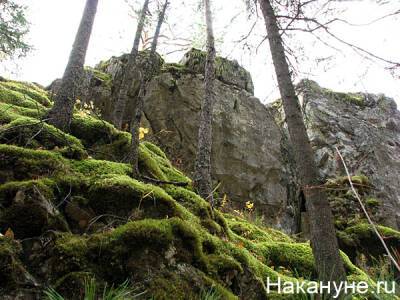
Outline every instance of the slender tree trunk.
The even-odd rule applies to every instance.
[[[146,92],[146,86],[153,76],[154,72],[156,55],[156,51],[161,30],[162,25],[164,22],[167,9],[169,4],[169,0],[166,0],[162,9],[159,16],[157,25],[154,36],[152,42],[151,49],[148,62],[146,62],[145,67],[142,73],[139,92],[136,102],[134,114],[131,129],[132,139],[129,159],[132,166],[133,173],[134,177],[138,177],[140,175],[138,166],[139,156],[139,133],[141,118],[143,110],[144,103],[144,99]]]
[[[85,8],[73,46],[68,63],[63,76],[60,88],[55,98],[54,105],[47,115],[48,123],[53,125],[63,130],[68,130],[71,122],[79,84],[83,76],[85,59],[91,34],[96,13],[98,4],[98,0],[87,0]]]
[[[139,49],[140,41],[148,12],[149,0],[145,0],[141,11],[137,28],[134,43],[126,65],[119,91],[113,114],[113,123],[118,129],[122,128],[125,109],[131,95],[129,94],[131,89],[132,84],[134,79],[134,70],[136,63],[136,59],[138,55]]]
[[[215,64],[216,51],[215,48],[215,42],[213,30],[213,24],[210,0],[204,0],[207,32],[207,53],[205,71],[205,93],[202,105],[200,120],[200,125],[198,135],[198,144],[195,171],[195,184],[199,193],[204,199],[208,199],[213,207],[214,203],[212,192],[211,167],[212,133],[212,120],[213,116],[214,94]]]
[[[169,5],[169,0],[166,0],[160,12],[157,25],[154,36],[152,42],[150,56],[150,61],[152,64],[155,58],[156,52],[158,45],[159,38],[161,31],[162,26],[165,20],[166,12]]]
[[[279,30],[276,17],[272,6],[270,0],[259,0],[262,12],[264,16],[272,57],[277,77],[280,92],[282,100],[291,141],[293,145],[300,180],[306,200],[306,208],[309,215],[310,224],[311,242],[315,263],[320,280],[324,282],[332,281],[339,282],[346,279],[342,260],[339,251],[331,210],[325,191],[316,187],[320,185],[318,171],[314,160],[314,156],[305,127],[299,102],[295,92],[286,58],[282,40]]]

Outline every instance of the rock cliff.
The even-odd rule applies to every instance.
[[[160,58],[158,72],[149,84],[143,124],[152,131],[140,145],[140,171],[148,178],[187,183],[186,187],[163,184],[157,186],[145,178],[133,179],[130,165],[124,162],[131,138],[129,133],[117,130],[109,123],[116,92],[126,57],[114,58],[87,70],[69,133],[63,132],[44,122],[43,118],[52,104],[51,94],[34,84],[0,79],[0,294],[3,299],[41,299],[46,288],[53,287],[68,299],[79,299],[89,281],[93,280],[101,287],[121,284],[128,279],[138,299],[203,299],[211,292],[221,299],[288,299],[274,290],[267,295],[266,280],[292,282],[317,279],[309,242],[268,227],[242,212],[215,210],[212,215],[210,205],[195,193],[190,178],[181,171],[191,172],[196,148],[197,121],[202,95],[201,55],[189,54],[182,64],[167,64]],[[383,249],[351,193],[348,181],[334,151],[335,145],[340,148],[351,170],[357,189],[390,249],[399,249],[400,233],[386,225],[396,228],[398,215],[399,131],[399,114],[393,101],[383,96],[338,93],[321,88],[315,82],[303,81],[299,87],[305,119],[323,179],[321,187],[327,189],[335,218],[335,223],[349,281],[372,281],[367,275],[352,263],[364,264],[365,258],[382,257]],[[255,202],[256,212],[263,214],[269,224],[289,232],[307,231],[307,216],[298,186],[280,102],[265,106],[253,97],[251,79],[246,71],[234,63],[221,59],[216,81],[216,99],[214,121],[213,175],[221,198],[228,199],[242,210],[247,201]],[[131,102],[125,120],[128,127]],[[58,90],[56,81],[52,87],[53,93]]]
[[[341,93],[322,88],[312,81],[303,81],[298,86],[308,132],[313,146],[316,152],[316,159],[323,179],[346,175],[342,163],[339,159],[335,147],[341,152],[351,174],[368,176],[371,186],[370,197],[378,198],[382,208],[376,218],[382,223],[395,228],[400,227],[400,113],[394,100],[383,95],[378,95],[363,93]]]
[[[316,279],[316,274],[309,242],[299,242],[279,231],[250,223],[241,216],[216,211],[212,214],[210,205],[193,192],[191,180],[173,166],[161,149],[148,141],[140,144],[140,169],[142,174],[157,179],[187,183],[186,187],[163,184],[158,186],[132,178],[131,165],[116,162],[129,150],[130,134],[117,130],[109,123],[91,114],[84,105],[77,105],[69,133],[65,133],[45,123],[42,119],[52,104],[46,92],[34,84],[3,80],[0,85],[0,299],[42,299],[51,286],[66,299],[81,299],[90,281],[101,287],[116,287],[128,282],[131,296],[122,299],[209,299],[209,294],[218,299],[284,299],[275,289],[267,293],[266,280],[292,282]],[[349,281],[371,280],[358,268],[343,254]],[[389,232],[388,236],[400,240],[397,232]]]
[[[269,223],[288,232],[295,232],[296,188],[292,178],[292,168],[288,163],[285,139],[270,110],[253,96],[253,87],[250,74],[236,63],[218,57],[216,88],[216,99],[213,122],[213,146],[212,157],[213,167],[212,171],[215,185],[220,185],[218,190],[221,195],[226,194],[234,207],[243,208],[244,202],[249,201],[255,202],[258,210],[265,215]],[[143,126],[150,128],[152,133],[150,139],[161,147],[178,167],[190,174],[193,170],[197,140],[199,114],[203,97],[203,74],[204,54],[196,50],[191,50],[184,58],[181,64],[160,64],[156,75],[149,84],[145,100]],[[111,121],[115,93],[127,58],[123,56],[118,58],[114,57],[107,61],[101,63],[94,69],[87,69],[87,78],[82,86],[82,99],[88,103],[92,102],[106,120]],[[129,124],[134,105],[129,103],[124,123]],[[146,59],[146,53],[142,53],[139,61]],[[133,89],[138,88],[138,82],[133,82]],[[56,83],[51,87],[56,90]]]
[[[296,178],[295,165],[292,159],[280,101],[266,106],[253,96],[252,80],[248,72],[234,62],[219,58],[217,71],[215,112],[213,122],[213,177],[221,194],[227,194],[235,207],[243,207],[245,201],[254,201],[259,212],[265,214],[270,224],[290,232],[299,230],[301,219],[301,197]],[[298,89],[302,104],[307,129],[316,154],[317,163],[324,181],[345,175],[334,148],[339,147],[352,173],[367,176],[373,185],[369,197],[378,198],[381,208],[375,218],[382,224],[398,229],[399,201],[400,145],[399,126],[400,114],[394,101],[383,95],[340,93],[321,88],[314,82],[305,80],[299,84]],[[193,171],[198,123],[198,116],[203,95],[203,76],[204,54],[192,49],[179,64],[164,63],[160,57],[157,74],[149,84],[145,104],[143,124],[152,130],[151,140],[163,148],[177,166],[189,174]],[[88,70],[88,79],[82,90],[83,99],[88,102],[93,101],[105,119],[110,120],[115,94],[126,59],[124,55],[101,63],[94,70]],[[134,104],[130,102],[125,121],[128,125]],[[142,53],[140,61],[146,60],[146,53]],[[137,81],[133,86],[138,87]]]

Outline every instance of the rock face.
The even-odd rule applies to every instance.
[[[334,92],[320,87],[313,81],[302,81],[299,87],[306,125],[311,142],[316,152],[316,158],[322,177],[326,178],[345,175],[345,171],[336,151],[335,147],[339,148],[351,173],[366,175],[374,187],[369,196],[373,196],[381,202],[378,219],[380,223],[399,229],[400,220],[400,114],[393,99],[388,98],[383,95],[363,94],[347,94]]]
[[[254,87],[251,75],[248,71],[239,65],[237,61],[230,61],[226,59],[221,57],[216,57],[216,78],[220,81],[229,85],[232,85],[245,90],[250,93],[254,95]],[[196,49],[192,49],[186,53],[180,63],[189,70],[195,73],[201,74],[205,74],[206,53],[202,51]]]
[[[301,204],[294,163],[292,159],[282,111],[279,101],[266,107],[253,95],[253,86],[250,74],[235,62],[219,58],[216,73],[216,99],[213,124],[213,177],[221,195],[227,194],[234,207],[243,208],[246,201],[255,201],[255,207],[266,215],[270,224],[292,232],[299,229]],[[334,148],[339,147],[352,173],[367,175],[374,186],[369,196],[379,199],[382,208],[374,217],[381,223],[395,228],[399,228],[400,170],[400,115],[393,100],[382,95],[337,93],[322,88],[312,81],[303,81],[299,87],[306,125],[313,146],[316,152],[316,160],[324,180],[345,175],[344,170]],[[149,84],[145,104],[143,126],[150,128],[152,133],[148,138],[163,148],[177,166],[189,174],[193,171],[197,140],[198,120],[203,94],[203,74],[204,54],[197,50],[191,50],[179,64],[164,63],[161,58],[156,75]],[[86,81],[82,89],[82,99],[87,102],[93,101],[104,119],[111,120],[115,95],[126,59],[124,55],[101,63],[90,73],[91,79]],[[124,122],[129,126],[134,104],[129,103]],[[133,88],[137,87],[139,82],[133,82]],[[147,57],[143,54],[141,60]]]
[[[35,85],[12,81],[0,82],[0,123],[2,127],[0,138],[0,296],[1,300],[60,298],[43,295],[51,287],[67,299],[89,298],[88,287],[100,299],[104,289],[115,292],[116,287],[126,295],[126,286],[136,299],[206,299],[211,293],[214,299],[283,299],[276,291],[267,291],[265,281],[281,279],[283,284],[306,278],[317,280],[310,244],[296,241],[282,232],[269,228],[256,226],[234,212],[222,214],[220,210],[212,210],[209,203],[193,192],[192,180],[174,167],[161,149],[152,143],[144,141],[139,146],[139,166],[141,174],[161,181],[178,181],[186,184],[180,187],[171,184],[153,185],[151,180],[145,182],[132,178],[131,165],[116,162],[128,152],[130,145],[130,134],[117,129],[103,120],[92,116],[78,104],[68,134],[42,122],[51,103],[46,92]],[[369,277],[347,260],[348,279],[359,281]],[[392,236],[398,246],[400,239],[400,233],[394,232]],[[250,114],[257,106],[246,105]],[[7,134],[13,128],[13,135]]]
[[[294,231],[293,210],[295,205],[294,192],[289,187],[290,173],[281,149],[284,138],[271,113],[253,94],[253,86],[250,74],[236,63],[218,57],[215,88],[217,97],[214,110],[213,131],[214,146],[212,154],[213,170],[212,170],[215,186],[219,185],[220,195],[226,194],[234,207],[243,208],[246,201],[256,202],[256,208],[264,213],[271,224],[289,231]],[[143,126],[150,127],[152,133],[151,140],[161,146],[180,168],[190,174],[193,170],[196,151],[199,117],[203,95],[203,90],[204,52],[192,50],[182,59],[182,64],[161,64],[157,74],[149,84],[145,101]],[[92,84],[102,79],[94,73],[94,79],[83,86],[82,92],[83,98],[86,102],[93,101],[95,106],[100,109],[103,118],[110,121],[115,98],[107,96],[113,94],[116,82],[120,81],[120,75],[126,61],[125,56],[119,58],[115,57],[98,65],[97,69],[109,75],[112,79],[112,83]],[[125,122],[129,124],[134,105],[128,104]],[[139,87],[135,81],[133,87]],[[109,92],[101,90],[100,86]]]
[[[256,201],[256,206],[266,212],[270,220],[275,224],[285,224],[281,217],[286,215],[286,210],[289,205],[287,188],[288,178],[281,151],[282,135],[272,116],[263,104],[246,91],[233,87],[216,80],[215,91],[217,96],[214,109],[213,130],[212,172],[215,180],[221,183],[221,190],[229,195],[230,200],[241,203],[248,201]],[[198,74],[183,74],[178,77],[168,73],[163,73],[153,79],[148,88],[148,94],[145,100],[145,115],[155,135],[168,154],[175,158],[182,168],[187,171],[192,171],[197,147],[197,136],[201,104],[203,97],[203,76]]]

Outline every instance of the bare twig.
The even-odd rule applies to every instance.
[[[70,188],[68,193],[64,198],[56,207],[56,209],[57,209],[66,202],[68,202],[68,199],[71,195],[72,191],[72,187],[70,184]]]
[[[146,181],[148,181],[154,184],[169,184],[177,186],[187,186],[190,184],[187,182],[182,182],[166,181],[155,179],[147,176],[141,175],[140,178]]]
[[[127,218],[123,218],[115,215],[109,214],[103,214],[98,216],[97,216],[93,218],[90,220],[85,232],[88,232],[91,226],[95,223],[100,219],[104,217],[110,217],[115,219],[118,220],[127,222],[128,220]],[[107,226],[110,224],[106,225]]]

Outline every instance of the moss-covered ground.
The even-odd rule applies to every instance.
[[[190,179],[172,165],[160,148],[148,142],[142,142],[140,146],[140,168],[142,174],[159,180],[186,182],[186,188],[167,184],[155,185],[132,178],[130,166],[123,161],[129,148],[130,136],[100,119],[80,114],[75,115],[69,133],[62,132],[48,124],[42,119],[51,105],[47,92],[32,84],[4,80],[0,85],[0,231],[3,235],[10,228],[15,236],[0,237],[0,295],[12,295],[26,289],[39,294],[50,285],[69,299],[79,299],[85,278],[92,277],[102,284],[117,285],[127,280],[142,291],[140,299],[200,299],[203,292],[213,288],[222,299],[290,299],[274,293],[267,295],[265,284],[266,280],[300,281],[316,279],[313,257],[309,243],[300,243],[280,231],[254,225],[244,219],[217,211],[212,214],[210,205],[193,191]],[[343,254],[348,278],[355,281],[370,279]],[[358,226],[343,232],[348,240],[365,237],[371,234],[368,228]]]

